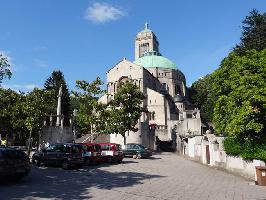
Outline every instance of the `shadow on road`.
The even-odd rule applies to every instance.
[[[137,162],[132,159],[133,160],[123,160],[122,164],[123,163],[124,164],[135,163],[139,163]]]
[[[33,167],[30,175],[29,176],[14,184],[0,185],[0,189],[1,199],[9,199],[11,200],[27,198],[27,199],[38,198],[70,199],[86,199],[91,198],[88,190],[92,187],[99,189],[110,189],[122,187],[129,187],[138,184],[142,184],[142,181],[147,179],[159,178],[163,176],[156,175],[152,175],[144,173],[130,172],[110,172],[96,167],[79,169],[77,170],[63,170],[59,168]]]

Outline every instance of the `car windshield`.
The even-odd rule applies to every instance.
[[[101,148],[103,150],[110,150],[110,145],[102,145]]]
[[[81,153],[82,150],[82,146],[78,145],[73,145],[72,148],[72,153]]]
[[[82,145],[83,149],[83,150],[88,151],[92,151],[93,150],[92,146],[84,145]]]
[[[5,158],[9,158],[14,159],[21,158],[25,157],[23,158],[27,157],[25,153],[23,151],[17,150],[5,150],[3,151],[2,152],[2,156]]]
[[[147,148],[141,145],[137,145],[142,149],[146,149]]]
[[[94,150],[98,152],[101,150],[101,146],[99,145],[94,145]]]
[[[43,148],[43,150],[50,151],[55,149],[56,147],[56,145],[54,144],[49,144],[49,145]]]

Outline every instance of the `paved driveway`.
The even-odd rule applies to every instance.
[[[208,167],[191,161],[186,160],[174,154],[166,153],[155,156],[151,159],[136,160],[128,158],[124,160],[123,164],[113,165],[102,165],[76,170],[63,170],[59,168],[44,167],[38,168],[33,167],[31,174],[22,181],[16,184],[0,185],[0,200],[27,199],[98,199],[102,200],[139,199],[158,199],[207,200],[226,200],[224,199],[236,200],[240,199],[261,200],[266,199],[266,187],[256,186],[251,184],[252,182],[240,177],[217,170]]]

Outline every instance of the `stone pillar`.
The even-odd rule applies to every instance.
[[[62,85],[61,85],[59,90],[58,97],[57,113],[57,117],[56,126],[59,126],[60,124],[61,118],[60,120],[61,114],[61,105],[62,91]]]
[[[61,127],[63,130],[64,117],[64,116],[59,117],[61,118]]]
[[[50,126],[54,125],[52,124],[53,122],[53,118],[51,114],[50,117]]]

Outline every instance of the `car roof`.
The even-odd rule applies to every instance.
[[[3,150],[10,150],[19,151],[23,151],[20,149],[8,147],[0,147],[1,152]]]
[[[98,143],[96,144],[105,145],[120,145],[116,143],[104,142],[100,142],[102,143]]]
[[[53,144],[49,144],[52,145],[81,145],[78,143],[51,143]]]
[[[77,144],[90,146],[97,145],[101,145],[97,143],[77,143]]]

